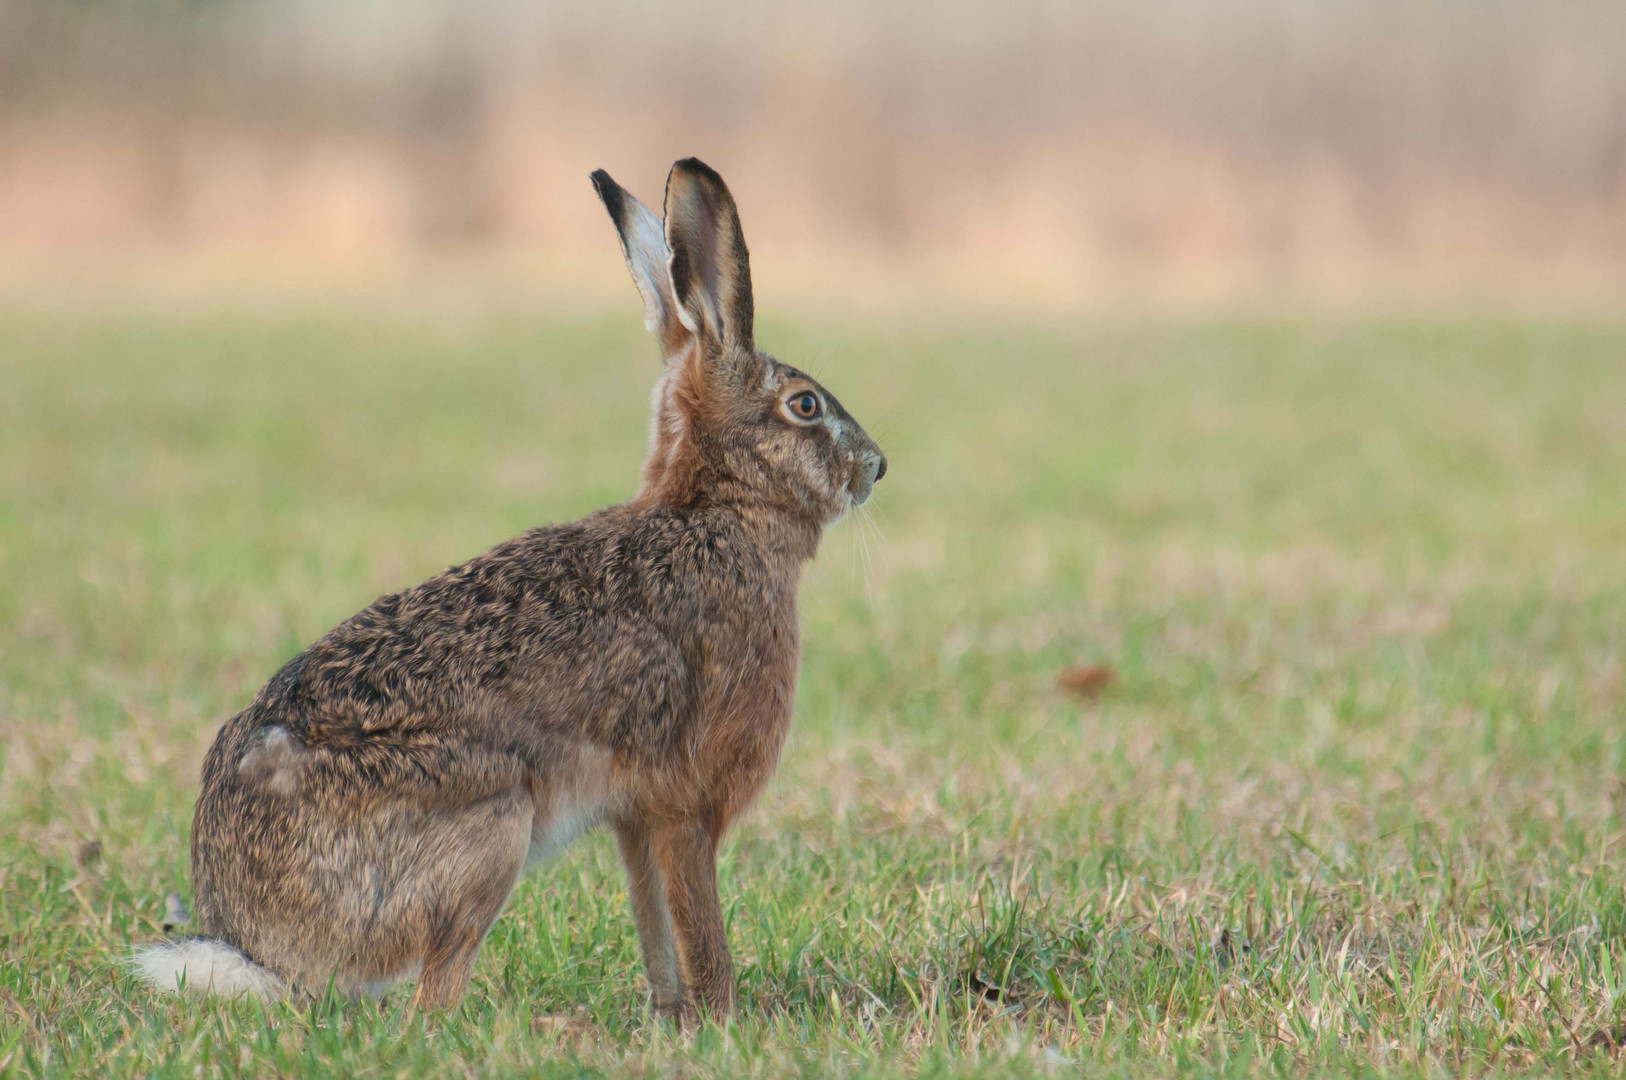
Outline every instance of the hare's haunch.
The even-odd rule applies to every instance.
[[[720,838],[773,772],[790,719],[798,663],[797,580],[826,526],[869,495],[887,462],[865,431],[817,381],[755,349],[749,258],[732,196],[715,171],[691,158],[672,166],[661,220],[601,171],[592,174],[663,352],[649,450],[637,498],[573,523],[537,528],[413,588],[380,599],[295,656],[218,735],[205,761],[192,838],[196,937],[138,950],[135,963],[153,985],[263,994],[364,993],[415,975],[418,1006],[448,1007],[463,995],[477,950],[522,872],[596,825],[610,825],[619,841],[655,1009],[676,1016],[730,1012],[735,990],[714,870]]]

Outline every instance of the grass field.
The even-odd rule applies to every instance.
[[[725,848],[723,890],[740,983],[739,1022],[682,1040],[650,1027],[614,844],[598,835],[521,885],[485,946],[466,1005],[439,1020],[407,1016],[402,988],[377,1001],[261,1006],[153,997],[117,965],[131,943],[156,938],[166,892],[189,893],[186,844],[201,755],[214,731],[286,657],[359,607],[535,523],[571,518],[632,491],[655,362],[628,297],[613,316],[411,312],[0,312],[0,1076],[351,1076],[662,1075],[1269,1074],[1319,1069],[1360,1076],[1618,1069],[1626,995],[1626,324],[1496,321],[769,322],[763,342],[826,380],[890,454],[872,517],[835,528],[803,585],[804,654],[796,726],[776,781]],[[1058,672],[1106,664],[1116,678],[1088,701],[1057,690]]]

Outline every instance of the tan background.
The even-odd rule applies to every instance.
[[[0,0],[0,289],[112,288],[187,293],[244,287],[307,290],[444,287],[595,292],[625,286],[585,174],[602,165],[647,200],[657,200],[667,163],[691,152],[718,166],[737,191],[764,286],[867,301],[905,295],[1068,306],[1126,302],[1525,302],[1607,306],[1626,294],[1626,5],[1612,0],[1525,4],[1511,0],[1104,0],[1088,3],[799,2],[769,5],[613,3],[574,5],[438,0]]]

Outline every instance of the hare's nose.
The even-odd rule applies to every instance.
[[[880,455],[873,482],[877,482],[884,477],[887,471],[888,465],[887,461],[884,455]]]

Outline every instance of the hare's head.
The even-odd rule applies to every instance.
[[[756,349],[753,338],[753,302],[747,250],[733,198],[718,174],[695,158],[675,163],[667,180],[663,222],[600,169],[591,178],[617,228],[626,260],[645,305],[646,325],[661,341],[664,369],[655,391],[653,430],[640,499],[669,505],[697,505],[708,501],[765,504],[822,525],[865,500],[886,470],[886,459],[864,430],[816,380]]]

